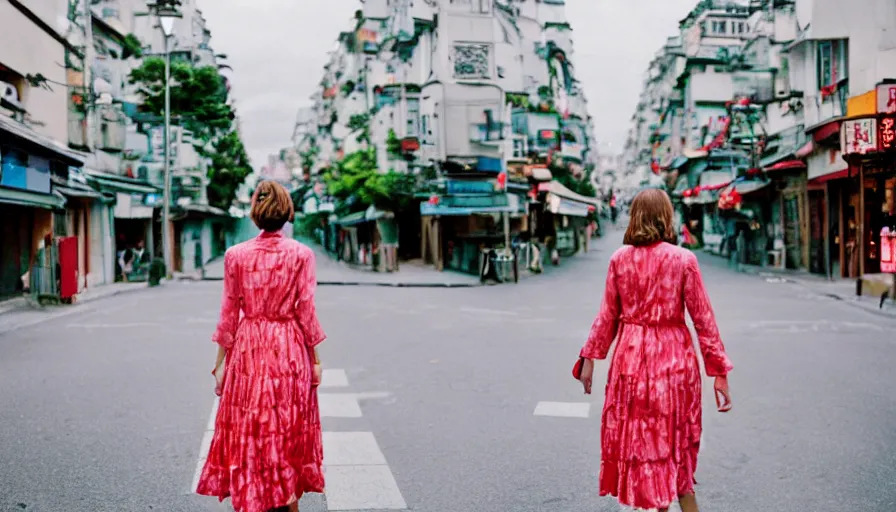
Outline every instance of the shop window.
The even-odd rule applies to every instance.
[[[819,41],[817,48],[817,81],[819,89],[828,86],[833,85],[848,77],[848,40]]]
[[[0,149],[0,185],[7,187],[21,189],[27,189],[27,176],[28,156],[26,153],[9,146],[2,146]]]

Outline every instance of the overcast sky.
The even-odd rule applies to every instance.
[[[297,109],[309,103],[308,99],[320,80],[327,53],[331,48],[339,31],[345,30],[360,2],[356,0],[198,0],[213,34],[212,44],[217,52],[227,54],[233,71],[230,75],[243,127],[244,139],[255,167],[264,165],[269,155],[289,145]],[[575,52],[573,56],[577,77],[583,83],[590,101],[589,109],[595,120],[596,134],[603,151],[620,151],[628,128],[628,121],[637,102],[645,67],[667,37],[677,33],[677,24],[695,4],[697,0],[567,0],[567,16],[572,26]]]

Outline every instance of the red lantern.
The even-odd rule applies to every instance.
[[[506,172],[502,172],[498,174],[497,179],[498,188],[503,189],[506,185],[507,177]]]
[[[683,192],[683,197],[690,197],[693,195],[693,191],[690,189],[688,189]]]
[[[655,160],[651,162],[651,168],[652,172],[656,175],[660,175],[660,167],[657,161]]]
[[[439,196],[435,195],[433,195],[429,198],[428,203],[431,205],[438,205],[440,201],[440,200]]]

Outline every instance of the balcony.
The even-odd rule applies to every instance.
[[[470,141],[487,145],[498,145],[505,140],[505,123],[475,123],[470,125]]]

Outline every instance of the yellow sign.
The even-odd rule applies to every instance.
[[[877,113],[877,93],[876,89],[859,95],[851,97],[847,100],[847,116],[849,117],[867,115],[873,115]]]

